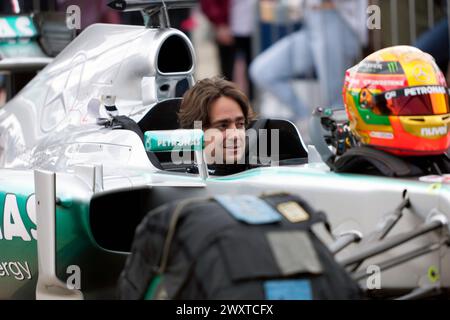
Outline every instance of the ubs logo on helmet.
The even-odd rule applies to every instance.
[[[426,137],[441,136],[446,135],[448,132],[448,127],[446,126],[442,126],[438,127],[429,127],[421,128],[421,135]]]

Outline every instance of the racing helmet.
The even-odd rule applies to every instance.
[[[449,95],[445,78],[431,56],[414,47],[408,46],[394,46],[377,51],[368,56],[358,64],[346,71],[345,81],[343,89],[343,99],[351,131],[361,145],[366,145],[401,156],[433,155],[445,153],[450,145],[450,138],[449,125],[450,121],[449,102]]]

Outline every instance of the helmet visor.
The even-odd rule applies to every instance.
[[[404,116],[437,115],[449,113],[449,93],[448,88],[441,86],[415,86],[396,90],[386,91],[373,97],[373,103],[372,107],[376,113],[386,115]]]

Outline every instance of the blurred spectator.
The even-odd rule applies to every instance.
[[[235,48],[234,51],[233,64],[235,64],[236,60],[239,56],[243,56],[245,61],[245,80],[247,83],[248,91],[248,95],[251,101],[253,98],[253,85],[250,79],[249,72],[249,67],[252,61],[252,37],[255,30],[256,16],[256,8],[257,0],[231,0],[231,5],[230,22],[231,32],[234,38],[234,44]],[[233,79],[236,80],[236,75],[233,74]]]
[[[210,21],[214,25],[215,33],[215,39],[218,47],[221,71],[223,76],[229,80],[234,80],[235,76],[233,73],[236,60],[239,56],[243,56],[246,64],[245,71],[245,80],[248,85],[248,95],[252,100],[253,94],[253,90],[248,71],[252,58],[252,37],[254,32],[256,7],[257,0],[201,0],[201,8]]]
[[[287,35],[300,29],[302,25],[301,21],[302,19],[300,4],[302,0],[259,0],[259,30],[260,34],[259,39],[260,44],[256,49],[260,52],[265,50],[274,43]]]
[[[175,28],[182,31],[183,31],[190,39],[192,30],[196,27],[196,22],[192,14],[192,12],[190,8],[186,8],[188,9],[179,9],[169,10],[169,14],[170,24],[172,28]]]
[[[305,121],[310,113],[310,106],[306,106],[296,94],[292,85],[291,81],[298,77],[309,77],[315,73],[318,77],[321,93],[327,106],[334,106],[342,104],[341,97],[342,86],[346,69],[352,66],[359,57],[362,48],[367,42],[366,14],[367,0],[305,0],[301,3],[304,19],[302,29],[280,40],[256,58],[252,64],[250,70],[251,76],[256,85],[261,89],[270,92],[282,102],[293,109],[294,115],[293,121]]]
[[[219,53],[220,66],[222,74],[228,80],[232,80],[233,76],[234,54],[234,41],[229,23],[230,19],[230,0],[200,0],[201,6],[204,13],[213,25],[215,33],[215,38]]]

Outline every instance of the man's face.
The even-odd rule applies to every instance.
[[[245,150],[245,117],[239,104],[234,100],[230,98],[222,96],[213,103],[210,112],[210,126],[205,133],[205,138],[209,155],[214,157],[207,162],[212,162],[217,164],[221,163],[225,163],[229,164],[237,162],[243,158]]]

